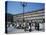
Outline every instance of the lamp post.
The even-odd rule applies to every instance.
[[[26,22],[25,24],[24,13],[24,9],[26,5],[26,2],[22,2],[23,12],[23,22],[24,26],[23,27],[25,32],[26,30],[26,24],[25,26]]]
[[[26,2],[20,2],[22,3],[23,11],[23,24],[25,22],[24,17],[24,9],[26,5]]]

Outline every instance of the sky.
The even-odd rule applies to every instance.
[[[23,13],[23,7],[21,2],[9,1],[8,0],[7,7],[7,13],[16,14]],[[37,10],[45,8],[44,7],[44,3],[35,3],[29,2],[25,2],[24,5],[25,5],[24,9],[24,13],[27,12],[32,12],[33,10]]]

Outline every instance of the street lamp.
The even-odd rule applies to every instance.
[[[26,2],[20,2],[22,3],[23,11],[23,22],[25,22],[24,17],[24,9],[26,5]]]

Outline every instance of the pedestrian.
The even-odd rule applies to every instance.
[[[29,32],[31,32],[31,23],[29,23],[29,28],[30,26]]]
[[[35,21],[35,29],[39,31],[39,23],[36,23]]]

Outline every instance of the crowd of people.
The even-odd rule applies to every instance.
[[[30,32],[35,30],[39,31],[44,29],[44,22],[39,23],[37,22],[26,22],[20,23],[22,22],[16,22],[18,23],[14,23],[10,24],[9,22],[8,26],[9,28],[11,24],[12,26],[13,27],[17,29],[23,29],[25,32],[28,31]]]

